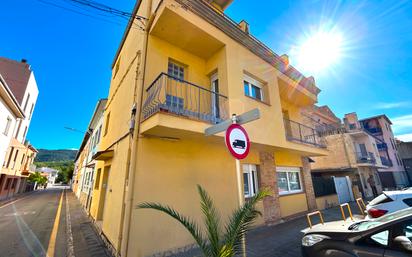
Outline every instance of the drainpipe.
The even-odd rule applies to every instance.
[[[127,187],[128,189],[125,204],[125,209],[123,217],[122,230],[121,247],[120,252],[122,257],[127,257],[129,239],[130,235],[130,225],[133,208],[134,183],[137,164],[138,144],[138,140],[140,133],[141,114],[141,110],[143,102],[143,98],[145,81],[145,74],[146,66],[149,31],[150,27],[151,20],[149,19],[146,27],[145,28],[145,35],[143,43],[142,64],[142,80],[140,84],[141,87],[139,92],[140,96],[136,94],[138,83],[139,65],[136,70],[135,85],[135,92],[134,99],[136,110],[137,120],[135,117],[132,138],[132,145],[130,153],[130,165],[128,170],[127,181]],[[152,1],[148,2],[146,16],[151,18]],[[135,98],[139,98],[138,100]]]

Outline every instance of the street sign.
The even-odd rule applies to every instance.
[[[236,117],[236,123],[239,124],[244,124],[249,122],[260,118],[260,112],[257,108],[237,116]],[[208,136],[216,134],[224,131],[234,122],[231,118],[220,123],[210,127],[206,128],[205,133],[206,136]]]
[[[225,139],[226,145],[231,153],[237,160],[246,158],[249,152],[250,148],[250,141],[248,135],[246,131],[243,127],[238,124],[231,124],[226,131]]]

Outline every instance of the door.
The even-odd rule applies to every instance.
[[[339,201],[340,204],[346,203],[351,201],[351,191],[348,184],[347,179],[346,177],[333,177],[334,179],[335,186]]]
[[[106,166],[108,167],[104,167],[103,172],[102,180],[102,184],[100,192],[99,206],[96,220],[102,220],[103,218],[103,214],[104,214],[106,198],[108,190],[108,183],[110,170],[110,166]]]
[[[368,156],[368,152],[367,152],[365,144],[361,144],[357,145],[359,146],[359,151],[362,157],[363,157],[367,158]]]
[[[212,93],[211,98],[211,104],[213,121],[216,123],[218,123],[220,119],[220,115],[219,96],[219,87],[218,74],[216,73],[211,76],[211,89]]]

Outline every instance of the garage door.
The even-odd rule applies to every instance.
[[[351,195],[351,191],[349,187],[348,182],[346,177],[334,177],[334,180],[335,186],[339,201],[340,204],[349,202],[352,200]]]

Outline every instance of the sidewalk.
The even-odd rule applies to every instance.
[[[78,200],[70,189],[66,190],[66,194],[69,204],[71,227],[71,231],[73,235],[73,244],[74,256],[79,257],[110,257],[112,256],[107,250],[103,242],[100,237],[97,233],[93,226],[94,226],[89,218]]]
[[[26,192],[18,194],[8,198],[0,200],[0,207],[10,203],[17,200],[21,199],[30,195],[37,192],[37,190],[33,190],[33,191]]]
[[[274,226],[264,226],[254,229],[248,233],[246,237],[247,245],[247,257],[301,257],[301,239],[303,234],[301,231],[309,226],[307,222],[306,215]],[[342,219],[341,213],[339,207],[335,207],[322,211],[325,222],[340,220]],[[194,249],[183,253],[172,255],[174,257],[184,257],[201,256],[198,250]],[[354,215],[360,215],[357,205],[353,201],[350,205]],[[314,216],[313,219],[313,224],[319,223],[319,219]]]

